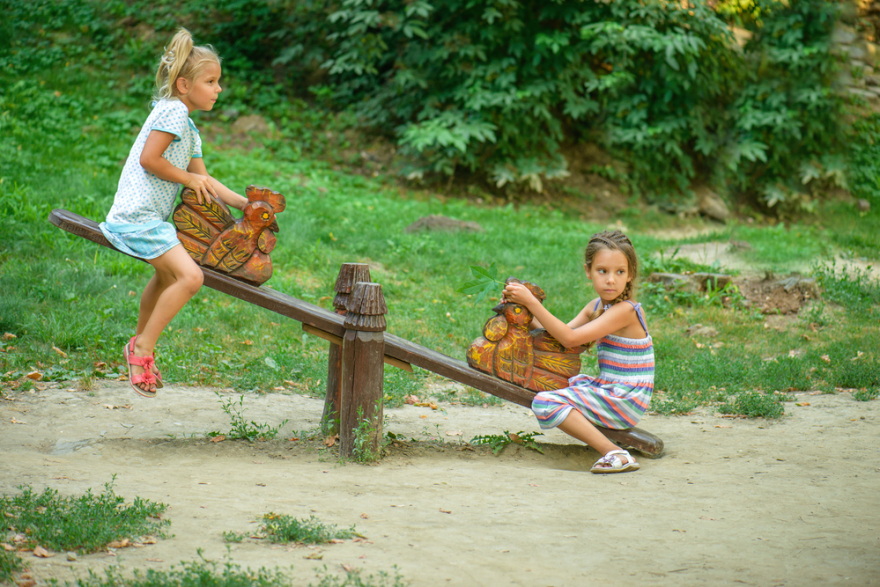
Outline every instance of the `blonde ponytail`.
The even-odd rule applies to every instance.
[[[182,78],[192,81],[208,63],[220,63],[221,59],[212,46],[194,46],[192,36],[189,31],[184,28],[180,28],[171,41],[160,58],[156,76],[156,90],[155,99],[167,99],[178,96],[177,79]]]

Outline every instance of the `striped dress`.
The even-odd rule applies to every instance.
[[[542,429],[554,428],[563,422],[572,408],[577,408],[592,424],[611,429],[625,429],[634,427],[643,416],[650,403],[653,391],[654,367],[654,357],[652,340],[648,332],[639,304],[631,303],[647,336],[638,340],[608,334],[597,342],[599,373],[597,378],[581,374],[569,379],[570,387],[558,390],[538,393],[533,400],[531,407]]]

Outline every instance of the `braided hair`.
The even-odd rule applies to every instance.
[[[619,230],[605,231],[593,234],[585,250],[585,266],[589,272],[596,254],[603,250],[619,251],[623,253],[627,261],[629,275],[631,278],[620,295],[612,301],[610,305],[614,305],[620,302],[632,299],[635,294],[635,282],[638,275],[638,259],[634,248],[629,238]],[[606,308],[601,304],[589,315],[588,322],[594,320],[603,314]],[[594,345],[595,340],[585,345],[588,349]]]
[[[182,28],[176,33],[160,58],[156,76],[156,92],[154,96],[156,100],[176,97],[179,93],[176,82],[180,78],[194,80],[209,63],[221,64],[221,59],[215,50],[211,45],[199,46],[194,46],[192,36],[188,30]]]

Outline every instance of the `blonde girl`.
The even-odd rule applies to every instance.
[[[614,473],[636,470],[640,466],[629,453],[608,440],[596,426],[614,429],[630,428],[636,425],[649,405],[653,390],[654,363],[652,338],[649,334],[641,305],[633,300],[634,282],[638,273],[638,261],[633,245],[621,231],[605,231],[593,235],[585,251],[585,271],[598,297],[588,302],[575,318],[566,324],[551,314],[527,288],[517,283],[508,284],[503,291],[504,300],[526,306],[535,318],[532,328],[543,327],[559,342],[566,347],[597,343],[600,374],[596,377],[577,375],[569,380],[570,388],[538,393],[533,400],[532,408],[542,429],[556,427],[594,448],[603,455],[591,468],[592,473]]]
[[[167,221],[181,186],[192,188],[199,202],[214,196],[236,209],[243,209],[248,201],[209,175],[202,158],[202,145],[198,130],[189,116],[196,110],[211,111],[220,92],[221,60],[211,46],[194,46],[190,33],[181,28],[171,40],[160,60],[156,76],[157,91],[151,112],[137,137],[122,171],[113,205],[100,228],[109,241],[120,251],[145,260],[156,270],[142,293],[137,326],[134,335],[124,347],[125,360],[128,365],[130,383],[135,391],[144,397],[154,397],[163,380],[153,357],[155,345],[161,333],[183,306],[202,287],[203,273],[177,239],[175,227]]]

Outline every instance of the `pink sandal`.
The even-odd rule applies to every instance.
[[[147,391],[137,386],[138,383],[144,383],[148,385],[155,385],[157,389],[163,387],[160,374],[158,378],[152,371],[155,365],[155,361],[153,355],[149,355],[141,357],[134,355],[134,348],[137,336],[136,334],[124,347],[124,355],[128,364],[129,370],[129,381],[131,386],[139,395],[150,398],[156,397],[156,391]],[[131,367],[133,365],[142,366],[146,372],[133,376]]]

